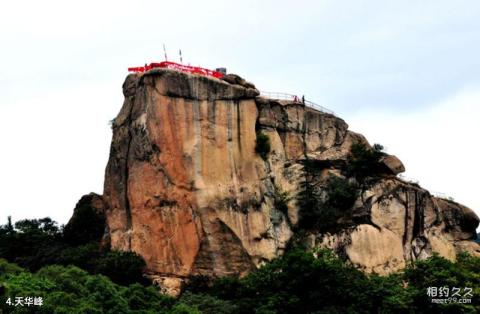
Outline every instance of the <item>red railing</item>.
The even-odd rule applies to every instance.
[[[151,63],[142,67],[129,67],[128,70],[130,72],[141,73],[145,72],[154,68],[166,68],[189,73],[202,75],[209,76],[217,78],[220,78],[224,76],[224,74],[216,71],[200,67],[192,66],[185,65],[173,62],[168,61],[164,61],[159,63]]]

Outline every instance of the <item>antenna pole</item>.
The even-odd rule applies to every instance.
[[[165,61],[168,61],[167,55],[166,51],[165,44],[163,44],[164,55],[165,57]]]

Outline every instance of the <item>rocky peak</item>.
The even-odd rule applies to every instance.
[[[220,276],[241,275],[281,254],[298,234],[301,211],[298,197],[306,177],[315,184],[316,193],[323,194],[331,176],[342,178],[356,187],[356,198],[345,215],[338,219],[340,230],[325,232],[309,229],[301,241],[313,247],[329,247],[356,266],[369,272],[386,273],[400,269],[409,261],[430,256],[434,251],[453,260],[459,251],[480,252],[480,246],[472,240],[479,220],[472,210],[450,201],[436,198],[419,186],[399,179],[395,175],[405,170],[399,158],[385,154],[378,160],[376,173],[360,184],[349,172],[352,145],[359,144],[371,148],[364,136],[348,130],[348,125],[339,117],[310,108],[298,103],[261,97],[254,85],[235,75],[228,75],[223,80],[163,69],[155,69],[142,74],[132,74],[127,77],[123,86],[125,99],[120,112],[113,122],[113,136],[109,161],[106,169],[104,192],[105,210],[112,249],[132,250],[143,256],[147,263],[148,275],[168,293],[177,294],[183,281],[194,275]],[[259,132],[268,137],[269,150],[264,159],[257,153],[256,140]],[[306,162],[315,165],[316,172],[307,173]],[[279,200],[279,195],[290,196]]]

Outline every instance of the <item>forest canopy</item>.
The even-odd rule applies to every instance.
[[[402,272],[387,276],[367,275],[340,259],[329,250],[307,251],[303,248],[293,247],[282,256],[273,260],[242,278],[228,277],[212,280],[202,277],[191,277],[180,297],[176,299],[160,294],[158,288],[151,285],[141,275],[144,263],[140,256],[130,252],[116,252],[100,246],[98,242],[75,244],[65,239],[62,228],[48,218],[37,220],[25,220],[0,226],[0,309],[6,313],[243,313],[434,313],[476,313],[480,310],[478,297],[480,293],[480,259],[466,254],[461,254],[455,263],[436,255],[428,259],[411,264]],[[459,303],[441,304],[432,303],[431,287],[439,289],[472,288],[471,303]],[[42,305],[14,306],[16,297],[42,298]]]

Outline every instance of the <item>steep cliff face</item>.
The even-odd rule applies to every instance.
[[[299,210],[296,198],[305,175],[304,160],[312,160],[321,165],[321,171],[315,175],[318,181],[324,180],[331,174],[340,176],[347,163],[352,143],[368,143],[363,136],[350,131],[343,119],[291,102],[277,101],[261,97],[253,85],[232,77],[225,81],[158,68],[141,75],[129,75],[124,84],[125,101],[119,114],[113,122],[113,138],[105,180],[104,197],[111,244],[114,249],[133,250],[146,258],[149,276],[170,294],[178,293],[182,279],[192,275],[224,276],[241,275],[282,253],[298,230]],[[479,218],[470,209],[450,201],[435,198],[418,186],[404,181],[394,176],[405,169],[395,156],[384,156],[381,161],[384,168],[382,175],[368,185],[362,185],[358,198],[351,210],[356,218],[355,223],[337,232],[321,234],[310,229],[302,240],[313,246],[330,247],[362,269],[383,273],[400,269],[409,260],[426,257],[435,252],[453,259],[458,251],[480,252],[480,246],[472,241]],[[265,161],[254,151],[259,130],[270,138],[271,150]],[[275,203],[275,193],[280,190],[292,196],[286,205],[287,211],[279,210]]]

